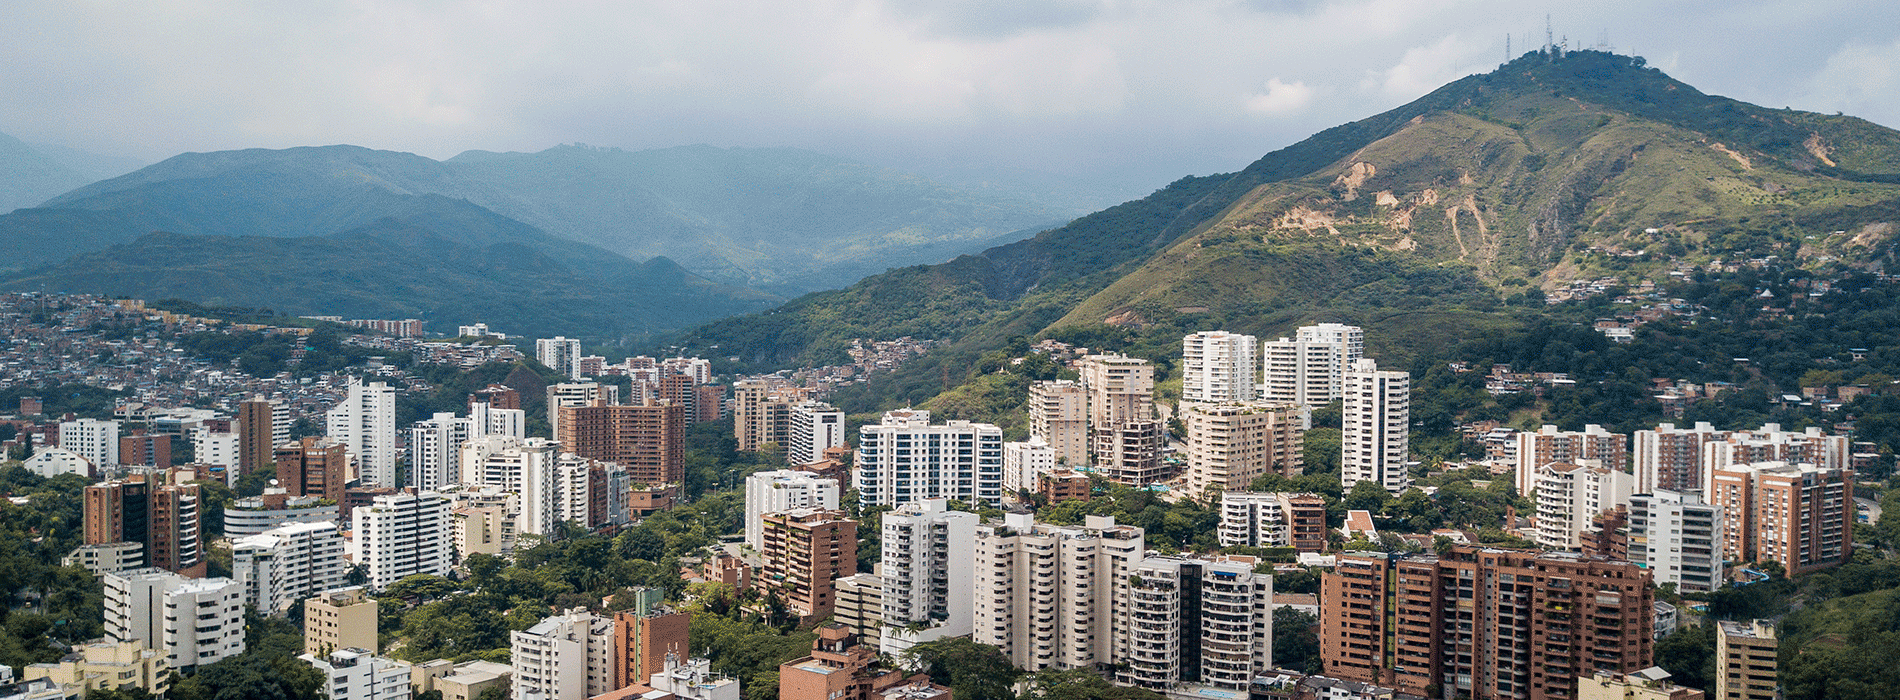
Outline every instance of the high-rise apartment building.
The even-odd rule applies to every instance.
[[[1374,360],[1360,359],[1345,376],[1342,421],[1342,481],[1347,492],[1360,481],[1375,481],[1393,493],[1402,492],[1411,485],[1407,465],[1409,452],[1410,406],[1409,373],[1397,371],[1379,371]]]
[[[1090,355],[1080,362],[1080,380],[1087,393],[1091,460],[1097,470],[1109,478],[1124,484],[1144,486],[1173,476],[1159,458],[1165,443],[1165,426],[1155,419],[1153,409],[1154,369],[1147,360],[1116,355]]]
[[[1782,462],[1766,462],[1750,464],[1732,464],[1710,469],[1711,488],[1704,493],[1706,500],[1723,512],[1723,558],[1728,561],[1781,563],[1789,577],[1842,564],[1852,555],[1852,534],[1855,518],[1853,473],[1848,469]]]
[[[192,577],[204,577],[208,567],[202,523],[203,501],[199,485],[179,482],[190,478],[190,471],[160,470],[129,475],[124,479],[87,486],[83,493],[83,542],[88,545],[102,545],[133,541],[143,545],[142,566],[154,567]]]
[[[543,365],[563,375],[576,380],[583,378],[579,360],[581,353],[579,340],[556,335],[556,338],[536,339],[536,359]]]
[[[881,548],[882,608],[881,653],[899,655],[918,643],[972,633],[974,536],[979,517],[973,513],[948,510],[945,499],[931,499],[907,503],[882,516]]]
[[[304,650],[306,654],[321,656],[338,649],[353,648],[373,648],[378,646],[378,602],[360,586],[323,590],[305,602],[304,615]]]
[[[470,423],[470,436],[498,435],[525,439],[525,411],[520,409],[511,409],[483,402],[470,402],[468,410],[468,419]]]
[[[565,613],[546,618],[524,631],[510,632],[510,660],[513,668],[512,697],[518,700],[582,700],[614,690],[614,623],[612,619],[591,614],[584,608],[576,608]]]
[[[365,648],[340,648],[322,656],[305,653],[298,658],[316,669],[325,679],[323,687],[327,700],[409,700],[413,694],[410,683],[413,666],[407,662],[380,657]]]
[[[1187,430],[1187,494],[1197,497],[1228,490],[1247,490],[1256,478],[1268,474],[1294,476],[1303,472],[1301,407],[1291,404],[1271,404],[1249,400],[1237,402],[1181,404],[1180,417]]]
[[[1702,450],[1706,443],[1727,440],[1730,432],[1715,430],[1711,423],[1697,422],[1693,428],[1679,429],[1672,423],[1662,423],[1652,430],[1642,430],[1635,433],[1631,459],[1637,479],[1636,489],[1642,493],[1650,493],[1659,490],[1683,491],[1702,489]]]
[[[1086,466],[1089,462],[1088,415],[1088,394],[1080,384],[1069,380],[1034,381],[1030,386],[1028,407],[1031,438],[1041,439],[1050,446],[1057,461],[1072,468]]]
[[[241,448],[241,441],[238,433],[217,431],[201,427],[191,431],[191,435],[193,462],[197,464],[213,465],[224,468],[229,482],[227,486],[234,485],[236,477],[240,474]]]
[[[266,467],[272,462],[274,450],[288,440],[291,422],[288,410],[279,402],[267,400],[260,396],[240,403],[233,427],[238,439],[238,467],[241,473],[249,473]]]
[[[767,443],[784,446],[791,440],[791,415],[793,406],[804,401],[804,391],[799,388],[762,380],[748,380],[734,383],[732,409],[737,450],[754,452]]]
[[[563,483],[558,477],[559,443],[541,438],[516,439],[487,435],[464,443],[462,459],[465,485],[493,487],[515,495],[516,523],[519,533],[545,537],[554,535],[563,510],[562,504],[568,501],[559,491]]]
[[[435,413],[431,419],[417,422],[410,429],[409,451],[410,455],[410,477],[407,486],[421,490],[439,490],[461,481],[460,456],[462,443],[478,434],[472,419],[459,417],[452,413]]]
[[[1128,647],[1116,658],[1118,682],[1151,689],[1170,689],[1182,684],[1214,687],[1230,691],[1247,691],[1254,677],[1272,668],[1272,580],[1269,574],[1255,573],[1254,557],[1230,557],[1214,560],[1173,556],[1146,557],[1132,568],[1119,610],[1128,627]]]
[[[1142,528],[1117,524],[1111,516],[1087,516],[1082,526],[1060,526],[1036,523],[1030,514],[1008,513],[1001,521],[977,525],[975,544],[973,641],[999,648],[1016,667],[1027,670],[1091,668],[1116,662],[1116,649],[1126,649],[1132,641],[1125,617],[1118,622],[1117,603],[1134,565],[1146,556],[1145,537]]]
[[[829,404],[816,401],[805,401],[791,407],[789,417],[789,436],[785,445],[787,462],[791,464],[807,464],[823,461],[825,450],[845,446],[845,422],[844,413]]]
[[[1814,427],[1801,431],[1783,431],[1778,424],[1769,423],[1754,431],[1735,431],[1728,434],[1726,439],[1706,442],[1703,446],[1703,479],[1701,483],[1706,495],[1713,486],[1713,472],[1739,465],[1773,462],[1809,464],[1825,470],[1850,468],[1850,445],[1846,436],[1831,436]]]
[[[1582,465],[1563,462],[1547,463],[1537,468],[1535,495],[1537,521],[1536,540],[1540,546],[1555,550],[1577,551],[1581,548],[1580,534],[1591,527],[1593,518],[1605,511],[1628,505],[1633,489],[1634,475],[1591,462]]]
[[[1717,631],[1715,697],[1720,700],[1776,700],[1781,697],[1777,683],[1778,660],[1778,632],[1773,622],[1768,620],[1719,621]]]
[[[1657,585],[1676,584],[1679,592],[1710,592],[1724,585],[1723,530],[1725,519],[1720,509],[1704,502],[1698,493],[1658,490],[1653,493],[1636,494],[1630,498],[1628,525],[1628,560],[1643,566],[1653,573]]]
[[[1504,699],[1549,700],[1574,697],[1578,679],[1603,670],[1628,674],[1650,667],[1653,649],[1653,600],[1648,572],[1632,563],[1563,553],[1546,553],[1457,545],[1438,555],[1341,554],[1335,570],[1322,578],[1320,647],[1326,676],[1390,687],[1417,695],[1460,695],[1480,700]]]
[[[1207,331],[1186,335],[1183,340],[1182,381],[1182,401],[1207,403],[1251,401],[1257,398],[1256,381],[1259,375],[1258,340],[1253,336],[1217,331]]]
[[[352,512],[355,562],[367,567],[370,589],[380,591],[408,576],[422,574],[441,576],[447,574],[453,563],[453,551],[449,499],[433,493],[399,493],[375,496],[371,505],[357,508]]]
[[[346,446],[342,443],[328,438],[304,437],[300,441],[281,444],[273,453],[279,485],[289,497],[315,496],[341,504],[344,500],[347,483],[348,456]]]
[[[396,463],[397,459],[395,401],[396,389],[383,382],[372,382],[368,384],[354,383],[350,385],[347,396],[326,414],[326,434],[333,440],[342,443],[357,465],[359,484],[368,487],[397,487]]]
[[[150,434],[141,428],[133,428],[130,435],[119,437],[118,457],[121,465],[168,468],[172,465],[171,452],[172,434]]]
[[[1358,327],[1330,323],[1299,328],[1294,338],[1281,338],[1261,343],[1262,372],[1261,397],[1270,402],[1294,404],[1309,407],[1320,406],[1340,398],[1345,391],[1345,375],[1364,354],[1363,330]]]
[[[78,455],[91,463],[96,471],[102,474],[121,465],[120,450],[120,425],[118,421],[86,418],[59,423],[59,447]]]
[[[226,578],[189,578],[162,569],[146,568],[103,575],[104,627],[107,637],[118,642],[138,641],[153,649],[163,651],[172,669],[186,671],[243,653],[246,648],[243,595],[238,583]]]
[[[563,408],[603,404],[608,405],[618,405],[622,403],[619,385],[604,385],[593,382],[569,383],[552,384],[546,387],[546,409],[552,436],[558,436],[562,433],[560,422]]]
[[[655,402],[632,405],[608,405],[597,401],[587,405],[561,408],[559,427],[555,435],[563,450],[586,458],[617,463],[625,467],[632,481],[652,485],[679,483],[684,477],[684,459],[685,410],[681,405]]]
[[[1516,433],[1515,485],[1520,495],[1529,496],[1536,487],[1537,471],[1542,466],[1553,463],[1581,464],[1588,459],[1612,470],[1623,471],[1628,470],[1628,436],[1609,432],[1599,425],[1590,424],[1582,431],[1562,431],[1553,425],[1546,425],[1537,431],[1527,431]]]
[[[836,479],[820,477],[807,472],[786,469],[753,473],[746,478],[744,531],[745,542],[756,550],[763,548],[763,518],[764,514],[804,508],[829,511],[838,509],[841,492],[840,484]]]
[[[761,574],[753,580],[763,596],[779,596],[788,609],[807,621],[829,617],[835,605],[835,579],[857,572],[857,523],[847,518],[842,511],[801,508],[762,515]]]
[[[644,683],[654,674],[663,672],[668,655],[678,659],[689,659],[689,638],[690,614],[663,606],[664,589],[642,587],[631,590],[635,603],[633,608],[614,613],[612,685],[616,689]]]
[[[834,580],[836,598],[833,616],[834,622],[844,626],[868,648],[875,649],[881,644],[883,578],[876,573],[859,573]]]
[[[1236,491],[1226,491],[1221,494],[1219,540],[1222,547],[1240,546],[1255,547],[1291,547],[1301,552],[1324,552],[1328,534],[1326,506],[1324,499],[1316,494]]]
[[[1026,442],[1007,442],[1003,444],[1004,466],[1003,488],[1006,494],[1016,494],[1023,490],[1033,491],[1037,488],[1040,475],[1051,473],[1057,469],[1058,462],[1055,450],[1040,438],[1033,436]]]
[[[897,505],[932,498],[946,498],[971,503],[1001,503],[1003,475],[1002,430],[994,425],[958,420],[932,426],[929,411],[905,409],[885,413],[879,424],[860,427],[860,445],[854,470],[854,484],[864,505]]]
[[[290,523],[259,534],[240,538],[232,542],[232,575],[243,591],[245,603],[263,615],[280,615],[295,603],[318,593],[343,586],[346,582],[350,566],[345,555],[345,544],[336,523]]]

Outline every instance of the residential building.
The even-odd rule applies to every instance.
[[[1781,430],[1778,424],[1769,423],[1754,431],[1737,431],[1729,433],[1725,440],[1704,443],[1702,488],[1706,496],[1714,486],[1713,475],[1716,470],[1732,468],[1737,465],[1777,462],[1809,464],[1824,470],[1848,469],[1850,453],[1848,437],[1826,435],[1817,427],[1798,432]]]
[[[1789,577],[1842,564],[1852,555],[1852,538],[1855,519],[1853,474],[1850,470],[1784,462],[1764,462],[1751,464],[1733,464],[1710,469],[1711,485],[1703,496],[1723,513],[1723,558],[1728,561],[1780,563]]]
[[[1578,679],[1602,670],[1627,674],[1651,667],[1653,600],[1648,572],[1631,563],[1577,555],[1455,545],[1436,555],[1339,554],[1336,568],[1322,578],[1320,647],[1326,676],[1380,685],[1431,697],[1462,695],[1479,700],[1510,698],[1545,700],[1574,697]]]
[[[1093,478],[1090,474],[1065,468],[1059,468],[1053,471],[1038,474],[1035,492],[1049,503],[1065,500],[1086,500],[1092,497],[1094,488]]]
[[[171,449],[173,435],[167,434],[150,434],[143,428],[133,428],[130,435],[119,437],[118,457],[121,465],[149,467],[168,468],[172,466]]]
[[[1625,674],[1606,671],[1599,671],[1588,677],[1578,677],[1576,700],[1705,700],[1706,696],[1703,691],[1680,686],[1668,681],[1670,674],[1656,666],[1635,673]]]
[[[1155,420],[1153,408],[1154,368],[1147,360],[1117,355],[1090,355],[1079,361],[1080,380],[1087,394],[1091,460],[1097,470],[1109,478],[1125,484],[1143,486],[1166,479],[1170,475],[1160,460],[1161,450],[1165,443],[1165,426]]]
[[[1547,463],[1538,467],[1535,491],[1536,515],[1536,542],[1547,549],[1577,551],[1581,548],[1580,534],[1591,527],[1593,518],[1601,513],[1628,506],[1634,483],[1634,475],[1589,461],[1585,464],[1559,462]]]
[[[1538,468],[1553,463],[1581,464],[1588,459],[1612,470],[1623,471],[1628,469],[1628,436],[1609,432],[1599,425],[1588,424],[1583,431],[1562,431],[1553,425],[1546,425],[1537,431],[1517,432],[1516,462],[1513,467],[1516,476],[1515,484],[1520,495],[1530,496],[1535,488]]]
[[[458,565],[472,554],[485,554],[491,556],[506,556],[512,553],[518,540],[515,515],[510,508],[504,506],[462,507],[451,510],[455,540],[455,550]]]
[[[510,658],[513,671],[512,700],[582,700],[614,690],[614,623],[612,619],[593,615],[584,608],[575,608],[564,613],[548,617],[524,631],[510,632]]]
[[[1221,494],[1219,540],[1222,547],[1240,546],[1255,547],[1291,547],[1300,552],[1320,553],[1326,549],[1327,536],[1326,507],[1324,499],[1316,494],[1236,491],[1226,491]]]
[[[1174,467],[1162,461],[1162,454],[1168,439],[1167,426],[1159,420],[1122,421],[1091,432],[1095,460],[1093,470],[1116,482],[1144,488],[1170,479],[1176,474]]]
[[[87,695],[93,691],[142,690],[161,698],[169,689],[170,666],[163,652],[137,640],[117,641],[107,639],[84,644],[56,663],[38,663],[26,665],[21,676],[23,680],[48,679],[70,694]]]
[[[305,601],[303,626],[304,632],[304,653],[317,656],[326,656],[334,650],[350,648],[378,648],[378,603],[361,585],[323,591]]]
[[[1187,480],[1185,494],[1197,498],[1228,490],[1247,490],[1254,480],[1267,474],[1294,476],[1303,472],[1301,407],[1291,404],[1269,404],[1250,400],[1224,403],[1182,403],[1179,415],[1187,430]]]
[[[471,402],[468,408],[470,427],[470,437],[489,435],[505,436],[520,439],[525,438],[525,411],[518,408],[509,408],[498,406],[485,402]]]
[[[240,473],[249,473],[266,467],[272,462],[274,450],[289,440],[289,431],[292,422],[288,410],[279,402],[267,400],[262,397],[254,397],[249,400],[240,402],[233,427],[238,439],[238,465]]]
[[[785,445],[787,462],[791,464],[807,464],[823,461],[825,450],[845,446],[845,417],[843,412],[826,403],[815,401],[805,401],[791,407],[789,417],[789,436]]]
[[[579,339],[570,339],[563,336],[556,337],[536,340],[536,359],[543,365],[563,375],[576,380],[583,378],[579,361],[581,354]]]
[[[206,464],[224,467],[230,482],[227,486],[234,484],[237,476],[242,473],[241,460],[241,434],[236,432],[216,431],[201,427],[191,431],[192,461],[197,464]]]
[[[110,639],[121,642],[136,641],[163,652],[171,669],[188,670],[243,653],[245,647],[243,594],[238,583],[228,578],[189,578],[162,569],[148,568],[104,575],[104,629]],[[188,616],[176,611],[192,611]]]
[[[1289,403],[1309,407],[1322,406],[1342,397],[1345,391],[1345,376],[1364,355],[1364,336],[1362,328],[1331,323],[1298,328],[1295,337],[1263,342],[1260,353],[1262,358],[1261,398],[1274,403]]]
[[[86,569],[95,576],[146,567],[143,542],[116,542],[114,543],[82,545],[61,560],[61,566],[75,566]]]
[[[558,437],[561,433],[562,409],[572,407],[602,405],[618,405],[622,403],[618,385],[609,384],[605,385],[594,382],[573,382],[547,385],[546,390],[546,409],[551,431],[550,435]]]
[[[356,564],[367,566],[370,589],[380,591],[408,576],[417,574],[446,575],[452,566],[453,558],[448,499],[434,493],[424,492],[419,494],[399,493],[375,496],[372,505],[358,508],[352,513],[355,557]]]
[[[1003,489],[1006,494],[1014,495],[1021,491],[1036,489],[1041,475],[1055,471],[1057,467],[1057,458],[1055,450],[1039,437],[1032,436],[1027,442],[1005,442],[1003,446],[1004,468]]]
[[[746,478],[744,531],[746,544],[757,550],[763,548],[763,518],[765,514],[803,508],[829,511],[839,509],[840,485],[835,479],[818,477],[810,473],[788,469],[753,473]]]
[[[121,464],[120,453],[120,423],[116,420],[103,420],[86,418],[61,422],[59,426],[59,447],[77,455],[101,471],[114,468]]]
[[[472,411],[474,404],[481,403],[488,404],[494,410],[518,410],[522,409],[520,392],[512,387],[500,384],[491,384],[486,387],[471,393],[468,402]]]
[[[38,476],[49,478],[63,474],[73,474],[89,477],[97,476],[101,472],[85,458],[71,451],[56,447],[41,447],[34,450],[33,454],[23,461],[22,466]]]
[[[631,481],[652,485],[680,482],[684,477],[684,439],[686,420],[685,408],[679,404],[652,402],[629,405],[612,405],[597,400],[585,405],[560,408],[561,420],[555,435],[561,450],[590,459],[617,463],[626,468]]]
[[[1253,572],[1257,562],[1251,557],[1226,557],[1215,560],[1170,556],[1144,558],[1132,568],[1118,612],[1126,621],[1129,642],[1116,658],[1118,682],[1156,690],[1189,684],[1244,692],[1254,678],[1272,667],[1272,576]]]
[[[760,574],[753,580],[763,596],[776,596],[795,614],[805,621],[821,619],[830,615],[835,605],[834,580],[857,571],[857,523],[847,518],[842,511],[805,508],[763,514]]]
[[[737,381],[733,386],[733,399],[732,410],[737,448],[741,451],[756,451],[768,443],[783,447],[791,440],[791,407],[804,401],[804,391],[799,388],[762,380]]]
[[[1410,487],[1410,476],[1407,470],[1409,450],[1410,408],[1409,373],[1396,371],[1379,371],[1374,360],[1361,359],[1345,374],[1342,422],[1342,482],[1347,492],[1360,481],[1375,481],[1395,495]]]
[[[436,689],[441,692],[443,700],[478,700],[491,689],[495,689],[505,697],[512,687],[513,668],[506,664],[477,660],[453,665],[447,675],[427,677],[425,683],[414,687],[417,694]]]
[[[1641,493],[1650,493],[1659,490],[1681,491],[1701,489],[1702,485],[1702,457],[1705,443],[1728,440],[1729,432],[1715,430],[1712,424],[1698,421],[1692,428],[1682,429],[1671,423],[1663,423],[1651,430],[1642,430],[1635,433],[1631,459],[1637,479],[1636,489]]]
[[[326,414],[326,436],[342,444],[356,463],[360,485],[372,487],[398,487],[396,471],[397,458],[395,401],[396,389],[383,382],[371,382],[367,384],[352,383],[345,398]]]
[[[1715,697],[1719,700],[1776,700],[1781,697],[1777,683],[1779,633],[1774,623],[1768,620],[1717,621]]]
[[[854,471],[854,482],[864,506],[897,505],[932,498],[946,498],[969,503],[1001,503],[1003,474],[1002,431],[995,425],[958,420],[932,426],[929,411],[905,409],[885,413],[879,424],[860,427],[860,445]]]
[[[614,612],[613,619],[612,664],[611,689],[617,689],[644,683],[653,675],[664,672],[667,657],[688,658],[690,614],[663,606],[664,589],[643,587],[631,589],[635,604],[632,609]]]
[[[1087,516],[1082,526],[1039,525],[1029,513],[1005,513],[1002,522],[987,522],[976,527],[972,640],[1001,649],[1013,665],[1032,672],[1047,669],[1082,669],[1115,663],[1117,649],[1126,649],[1131,642],[1125,620],[1116,615],[1117,603],[1135,564],[1147,556],[1143,529],[1119,524],[1110,516]]]
[[[1083,467],[1089,465],[1088,408],[1088,394],[1080,384],[1070,380],[1047,380],[1033,382],[1030,387],[1028,407],[1031,440],[1039,438],[1053,449],[1056,462],[1072,467]]]
[[[1679,592],[1710,593],[1725,583],[1723,548],[1725,519],[1720,508],[1703,502],[1698,493],[1658,490],[1653,493],[1637,494],[1630,498],[1628,533],[1628,559],[1650,570],[1658,586],[1675,583]]]
[[[89,545],[102,545],[122,542],[137,542],[143,545],[143,564],[192,577],[204,577],[208,566],[202,529],[202,499],[199,485],[181,482],[191,477],[189,471],[157,470],[131,474],[122,480],[104,482],[86,487],[83,493],[83,542]]]
[[[345,544],[335,522],[289,524],[255,535],[238,538],[232,542],[232,575],[243,591],[245,603],[263,615],[280,615],[293,604],[319,592],[343,586],[351,566],[345,557]]]
[[[843,626],[867,648],[878,649],[881,642],[883,577],[875,573],[859,573],[834,580],[836,599],[832,621]]]
[[[560,482],[557,478],[559,444],[542,438],[515,439],[497,436],[472,439],[463,446],[464,485],[495,488],[515,495],[515,523],[518,533],[546,537],[552,536],[560,519],[560,505],[563,500],[557,492]]]
[[[435,491],[461,482],[460,456],[462,443],[479,434],[472,419],[459,417],[452,413],[434,413],[431,419],[417,422],[411,427],[409,440],[410,476],[408,487],[423,490]]]
[[[347,445],[328,438],[305,437],[299,441],[281,445],[273,452],[279,486],[291,497],[316,497],[340,504],[344,501],[348,480],[348,460]]]
[[[379,656],[366,649],[358,648],[335,649],[326,655],[320,656],[306,653],[297,657],[318,670],[325,678],[324,691],[328,700],[407,700],[412,697],[411,680],[412,664]]]
[[[927,676],[907,676],[901,670],[884,668],[879,664],[877,651],[866,644],[845,626],[836,623],[818,627],[811,654],[779,665],[779,700],[928,700],[951,700],[948,688],[930,685]],[[898,691],[908,688],[917,688],[916,694],[905,694]]]
[[[326,523],[334,525],[339,522],[340,505],[333,501],[327,502],[318,496],[290,496],[283,487],[267,487],[261,496],[237,499],[224,508],[224,533],[227,538],[236,539],[259,534],[282,526],[301,523]]]
[[[1186,335],[1183,340],[1182,379],[1182,402],[1221,403],[1251,401],[1256,398],[1256,380],[1260,373],[1258,358],[1259,342],[1254,336],[1217,331],[1205,331]]]
[[[882,582],[880,652],[897,656],[915,644],[971,634],[972,629],[974,536],[979,517],[973,513],[948,510],[944,498],[910,502],[882,515],[880,566]]]
[[[662,672],[653,674],[645,683],[650,690],[642,693],[641,697],[672,698],[676,700],[740,700],[741,694],[739,683],[736,679],[712,673],[710,669],[711,660],[700,658],[689,659],[669,656]],[[627,690],[641,693],[639,685]]]

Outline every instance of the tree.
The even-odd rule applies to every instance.
[[[1318,619],[1314,615],[1297,610],[1287,605],[1273,610],[1273,663],[1275,667],[1316,675],[1321,669],[1320,649],[1317,634]]]
[[[951,638],[916,645],[906,653],[906,666],[922,669],[931,676],[933,682],[950,687],[955,697],[961,700],[1013,700],[1015,696],[1011,688],[1021,673],[999,649],[963,638]]]
[[[1023,696],[1023,700],[1163,700],[1164,696],[1147,689],[1115,686],[1089,670],[1075,669],[1061,671],[1051,670],[1036,674]]]
[[[1712,693],[1715,674],[1715,623],[1710,622],[1697,626],[1680,628],[1655,644],[1653,653],[1654,663],[1670,673],[1672,682],[1688,687],[1700,689]]]
[[[1364,510],[1379,514],[1392,499],[1388,491],[1378,481],[1362,480],[1355,484],[1345,497],[1343,506],[1348,510]]]

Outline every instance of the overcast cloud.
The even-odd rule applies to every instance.
[[[348,143],[446,158],[468,149],[533,151],[568,141],[638,149],[688,144],[801,147],[931,174],[1042,173],[1076,179],[1117,198],[1139,194],[1183,175],[1230,171],[1320,129],[1392,108],[1464,74],[1490,70],[1504,59],[1507,32],[1518,54],[1543,41],[1545,12],[1573,46],[1608,42],[1706,91],[1762,104],[1856,115],[1900,127],[1900,4],[1850,1],[1529,3],[1501,1],[1325,0],[877,0],[613,2],[168,0],[161,3],[14,0],[0,6],[0,133],[155,161],[184,151]]]

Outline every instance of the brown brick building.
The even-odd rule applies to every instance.
[[[589,405],[560,408],[559,434],[555,436],[563,450],[585,458],[616,463],[626,467],[631,482],[650,485],[680,482],[684,475],[685,408],[677,403],[653,402],[640,405],[609,405],[599,399]]]
[[[165,471],[130,474],[125,480],[104,482],[87,487],[83,494],[83,539],[88,545],[138,541],[144,545],[145,565],[157,567],[191,577],[203,578],[208,568],[202,524],[203,501],[199,485],[176,482],[195,476],[191,470]]]
[[[1777,561],[1790,576],[1841,565],[1851,556],[1854,516],[1852,470],[1782,462],[1766,462],[1714,468],[1710,476],[1712,488],[1705,498],[1724,513],[1722,558],[1731,561],[1754,562]]]
[[[857,573],[857,522],[846,518],[843,511],[801,508],[762,515],[762,565],[754,583],[763,595],[776,593],[789,609],[806,621],[829,617],[835,606],[835,579]]]
[[[328,499],[341,504],[345,501],[348,459],[346,445],[326,438],[306,437],[295,443],[287,443],[273,452],[279,484],[291,496],[315,496]]]
[[[149,434],[143,429],[133,429],[131,435],[119,437],[120,464],[167,468],[172,465],[172,435]]]
[[[278,445],[274,444],[276,404],[265,400],[258,399],[240,402],[234,426],[239,437],[239,452],[238,456],[240,473],[250,473],[271,463]]]
[[[1631,563],[1570,554],[1455,546],[1442,555],[1344,554],[1322,583],[1320,645],[1326,676],[1393,687],[1405,692],[1437,697],[1463,693],[1478,700],[1497,698],[1574,699],[1578,679],[1602,670],[1629,674],[1651,666],[1653,614],[1649,572]]]
[[[646,684],[652,674],[664,672],[667,655],[672,654],[681,662],[689,658],[689,640],[690,614],[664,608],[661,603],[663,590],[650,588],[634,588],[635,608],[614,613],[613,654],[613,686],[617,688]]]

